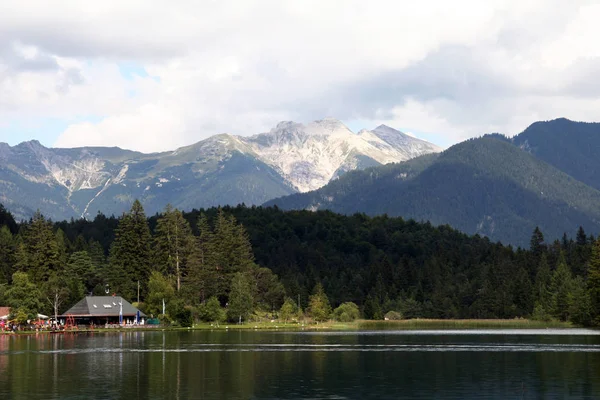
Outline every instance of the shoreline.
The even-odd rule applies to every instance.
[[[408,320],[389,321],[375,320],[358,320],[346,323],[334,321],[315,324],[264,322],[251,322],[240,325],[223,323],[218,324],[204,323],[196,323],[192,327],[158,326],[154,327],[136,326],[111,328],[77,329],[62,331],[51,331],[47,330],[37,331],[1,331],[0,335],[31,335],[93,333],[122,332],[183,331],[225,331],[234,330],[291,331],[375,331],[398,330],[452,330],[503,329],[567,329],[582,328],[569,322],[553,321],[538,321],[522,319],[410,319]]]

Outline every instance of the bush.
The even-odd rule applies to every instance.
[[[552,317],[548,311],[544,309],[544,307],[538,302],[536,302],[533,313],[532,312],[531,319],[534,320],[548,322],[552,320]]]
[[[158,317],[158,319],[160,323],[160,325],[165,326],[170,326],[172,322],[171,318],[168,315],[164,314],[160,314]]]
[[[184,307],[179,309],[178,309],[175,315],[174,316],[175,321],[182,327],[191,327],[193,324],[192,312],[191,311],[188,307]]]
[[[347,302],[342,304],[333,311],[333,317],[336,321],[343,322],[351,322],[359,318],[360,315],[358,306],[352,302]]]
[[[225,310],[221,306],[219,300],[215,297],[211,297],[207,302],[203,304],[198,307],[198,313],[199,317],[202,321],[209,322],[220,322],[224,321],[226,317]]]
[[[396,311],[389,311],[389,312],[385,314],[384,319],[394,321],[403,319],[403,317],[401,313]]]

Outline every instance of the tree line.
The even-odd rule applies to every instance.
[[[319,321],[334,317],[339,320],[396,318],[515,318],[558,319],[584,325],[597,325],[600,321],[600,241],[589,235],[580,226],[574,241],[565,234],[562,239],[547,244],[540,229],[534,230],[528,249],[505,246],[483,237],[465,235],[449,227],[384,216],[368,217],[363,214],[346,216],[324,211],[282,211],[276,208],[247,207],[243,206],[203,209],[184,213],[169,206],[160,214],[147,218],[141,204],[136,200],[130,211],[117,218],[98,214],[93,221],[75,220],[53,223],[38,213],[29,221],[16,223],[4,208],[0,206],[0,301],[21,310],[21,319],[39,309],[49,314],[62,313],[86,294],[104,295],[106,289],[140,305],[147,314],[162,315],[162,299],[166,300],[168,317],[187,324],[194,318],[210,321],[245,321],[260,313],[285,320],[298,319],[306,315]]]

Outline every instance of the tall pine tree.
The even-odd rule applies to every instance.
[[[199,231],[199,235],[195,240],[188,267],[188,273],[184,280],[184,295],[190,304],[197,305],[218,294],[217,286],[218,274],[215,252],[215,236],[211,227],[205,214],[201,214],[198,219],[197,227]]]
[[[38,211],[26,226],[22,226],[22,241],[17,261],[18,270],[28,273],[33,283],[38,284],[45,282],[52,273],[62,273],[61,268],[65,266],[61,264],[61,252],[57,238],[53,232],[51,222],[45,219],[42,214]]]
[[[122,216],[115,232],[115,237],[110,250],[108,276],[111,290],[127,299],[132,301],[137,299],[138,281],[140,286],[140,298],[143,299],[147,292],[147,284],[151,268],[151,249],[152,239],[143,207],[139,201],[135,200],[130,212]]]
[[[551,299],[551,312],[554,317],[559,319],[562,321],[567,321],[569,317],[571,285],[572,281],[571,271],[567,265],[563,254],[561,253],[559,257],[559,261],[557,267],[552,276],[550,285]]]
[[[193,250],[194,239],[189,224],[180,211],[171,207],[171,205],[167,205],[164,212],[157,222],[154,239],[154,267],[163,274],[174,278],[176,285],[176,290],[180,292],[182,279],[187,273],[187,267],[190,256]]]
[[[600,325],[600,239],[594,243],[591,254],[588,271],[588,287],[591,299],[593,323],[595,325]]]

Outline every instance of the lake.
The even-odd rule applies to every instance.
[[[572,329],[564,330],[398,331],[346,332],[168,331],[78,334],[0,335],[0,398],[24,399],[39,398],[112,398],[295,399],[469,399],[600,398],[600,331]]]

